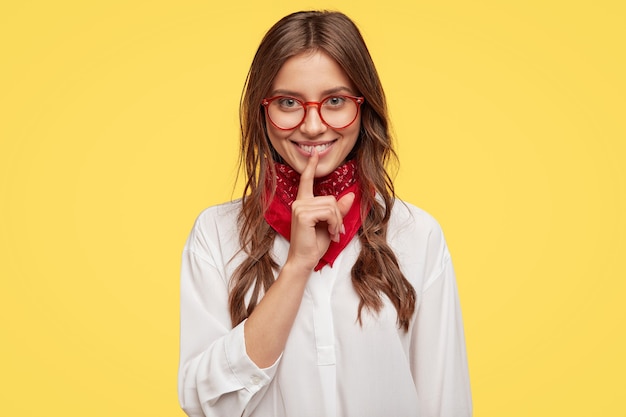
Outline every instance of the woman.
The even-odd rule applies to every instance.
[[[241,161],[248,180],[241,200],[206,209],[198,218],[184,249],[181,285],[181,351],[179,375],[179,400],[189,416],[394,416],[471,416],[471,401],[462,323],[453,269],[439,224],[418,208],[395,200],[393,185],[384,166],[393,155],[384,95],[375,67],[358,29],[344,14],[333,12],[298,12],[279,20],[261,42],[249,72],[241,106],[242,145]]]

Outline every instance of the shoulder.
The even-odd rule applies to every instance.
[[[412,235],[416,238],[423,238],[427,237],[431,238],[443,239],[443,234],[441,226],[434,217],[424,210],[412,204],[396,198],[392,211],[389,223],[389,227],[390,231],[401,234],[405,234]]]
[[[236,221],[241,209],[241,199],[237,199],[232,201],[209,207],[203,210],[196,219],[196,223],[194,227],[199,227],[206,226],[207,223],[212,223],[218,219],[223,221],[232,219]]]
[[[421,281],[422,285],[426,285],[439,274],[450,260],[450,256],[442,228],[437,220],[426,211],[409,203],[396,199],[392,211],[387,233],[389,243],[396,254],[405,274],[412,276],[419,271],[419,276],[412,277],[414,284]]]
[[[231,242],[237,240],[237,223],[239,215],[241,211],[241,199],[213,206],[205,209],[200,213],[196,219],[184,249],[195,252],[206,253],[210,251],[213,246]]]

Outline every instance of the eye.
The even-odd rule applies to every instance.
[[[339,107],[343,106],[347,99],[343,96],[331,96],[333,97],[329,97],[322,103],[326,106],[331,107]]]
[[[286,109],[291,109],[296,108],[300,106],[299,102],[294,98],[292,97],[283,97],[277,100],[277,101],[280,107]]]

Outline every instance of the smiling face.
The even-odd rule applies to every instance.
[[[344,128],[338,129],[330,127],[323,122],[315,106],[309,105],[303,123],[295,128],[288,130],[279,129],[266,118],[267,131],[271,144],[284,161],[300,174],[304,170],[313,146],[317,149],[320,157],[315,176],[320,177],[328,175],[344,162],[356,143],[359,134],[361,119],[360,112],[353,123]],[[268,97],[281,96],[290,96],[305,102],[317,102],[331,95],[345,95],[356,96],[358,93],[347,75],[335,60],[322,51],[315,51],[300,54],[290,58],[281,67],[274,80]]]

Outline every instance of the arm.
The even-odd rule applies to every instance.
[[[470,417],[472,413],[472,403],[463,325],[454,271],[447,248],[439,231],[437,246],[440,254],[432,270],[433,274],[425,282],[413,331],[412,349],[414,353],[413,372],[420,402],[421,415],[425,417]]]
[[[254,401],[262,397],[264,389],[271,380],[276,370],[275,365],[267,369],[261,369],[246,355],[243,324],[231,329],[227,306],[228,295],[226,283],[219,270],[207,255],[197,253],[192,249],[186,248],[183,254],[181,277],[181,318],[180,363],[178,382],[179,401],[183,409],[190,417],[219,416],[240,416]],[[195,229],[187,246],[194,247],[194,237],[198,233]]]
[[[338,240],[342,225],[342,220],[349,210],[354,200],[354,194],[349,193],[337,202],[333,196],[321,197],[314,197],[313,190],[314,177],[319,157],[315,148],[304,171],[302,172],[296,200],[292,206],[291,240],[287,259],[276,280],[245,323],[246,348],[253,361],[260,366],[268,366],[278,359],[283,350],[300,305],[309,276],[329,246],[332,239]]]
[[[179,402],[189,416],[238,416],[253,409],[262,398],[274,374],[300,304],[306,283],[313,269],[330,244],[331,236],[339,233],[343,217],[351,205],[354,195],[345,195],[339,203],[332,197],[312,197],[313,180],[318,158],[316,153],[302,175],[298,200],[294,202],[291,241],[288,258],[277,278],[248,319],[231,330],[228,302],[228,279],[212,260],[211,238],[204,237],[195,227],[184,252],[181,276],[181,347],[179,377]],[[216,235],[214,241],[223,238]]]

